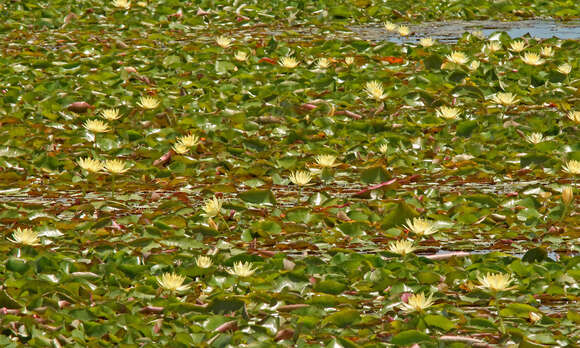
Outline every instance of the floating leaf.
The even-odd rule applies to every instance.
[[[331,324],[342,328],[344,327],[351,326],[355,325],[360,319],[360,313],[356,310],[350,309],[346,309],[331,314],[325,318],[322,322],[322,326],[327,326]]]
[[[424,318],[426,324],[430,326],[439,328],[445,331],[448,331],[454,328],[456,328],[456,326],[452,321],[445,317],[441,315],[426,315]]]
[[[403,346],[407,346],[418,343],[427,342],[431,341],[431,337],[419,331],[415,330],[408,330],[399,333],[392,338],[391,343],[397,345]]]
[[[250,203],[259,204],[276,204],[276,200],[274,194],[269,190],[248,190],[250,191],[243,192],[238,195],[243,200]]]
[[[335,280],[322,280],[324,281],[317,282],[314,287],[315,292],[316,291],[330,294],[337,295],[343,292],[347,287],[346,285],[342,283]]]
[[[536,308],[527,304],[521,303],[508,303],[505,308],[501,309],[501,315],[507,317],[513,317],[528,318],[530,312],[541,312]]]
[[[368,184],[384,182],[388,180],[389,180],[389,176],[385,168],[381,166],[376,166],[378,167],[372,167],[364,170],[361,174],[361,179],[363,182]]]
[[[532,263],[535,262],[540,262],[545,260],[549,257],[548,256],[547,250],[541,247],[537,247],[529,250],[525,253],[522,259],[523,261]]]

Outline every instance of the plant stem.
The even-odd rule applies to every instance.
[[[115,176],[113,173],[112,177],[112,181],[111,194],[111,198],[115,197],[114,196],[115,186]]]
[[[501,317],[500,310],[500,306],[498,294],[496,292],[495,297],[495,305],[499,319],[500,323],[500,332],[502,335],[506,333],[505,327],[502,316]]]
[[[222,214],[220,213],[219,215],[227,230],[229,231],[229,225],[226,221]]]
[[[85,184],[82,184],[82,181],[81,183],[83,198],[84,199],[86,195],[86,188],[88,185],[89,180],[88,179],[88,175],[87,173],[86,178]]]

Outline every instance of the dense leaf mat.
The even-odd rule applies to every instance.
[[[388,20],[398,23],[387,29],[404,33],[406,20],[527,16],[578,17],[576,1],[525,1],[538,6],[522,7],[522,1],[458,1],[435,7],[437,2],[381,1],[193,1],[131,2],[127,10],[120,0],[104,4],[100,1],[4,1],[0,63],[0,269],[0,342],[1,346],[106,347],[288,347],[481,346],[577,346],[580,336],[579,286],[580,274],[580,233],[576,200],[580,158],[579,41],[511,39],[503,32],[486,38],[477,33],[464,33],[454,45],[401,38],[399,43],[373,43],[352,39],[340,41],[297,35],[290,26],[311,25],[333,30],[347,23]],[[283,36],[251,35],[253,27],[286,31]]]

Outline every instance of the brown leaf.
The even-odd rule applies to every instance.
[[[153,165],[156,166],[165,165],[170,161],[173,154],[174,154],[173,150],[169,150],[169,151],[160,157],[160,158],[153,162]]]
[[[156,313],[162,313],[164,309],[164,307],[148,306],[146,306],[140,310],[140,312],[145,314]]]
[[[235,320],[224,323],[214,330],[218,332],[235,331],[238,329],[236,320]]]
[[[254,250],[249,250],[249,253],[254,254],[261,255],[259,256],[266,257],[273,257],[275,254],[276,253],[271,251],[265,250],[258,250],[252,249]]]
[[[344,211],[340,210],[336,215],[338,220],[345,221],[352,221]]]
[[[284,119],[280,117],[272,116],[261,116],[256,120],[260,123],[271,124],[275,123],[276,124],[280,124],[284,122]]]
[[[294,330],[290,329],[284,329],[279,331],[278,331],[274,339],[276,341],[289,339],[293,337],[294,335]]]
[[[153,201],[157,201],[162,197],[162,193],[157,191],[156,191],[151,194],[151,198],[149,198]]]
[[[512,120],[507,120],[509,121],[504,122],[503,127],[506,128],[513,126],[516,127],[520,126],[520,124]]]
[[[307,304],[291,304],[287,305],[284,305],[277,308],[278,311],[281,312],[288,312],[299,309],[309,307],[309,305]]]
[[[360,115],[350,111],[346,110],[340,110],[342,111],[337,111],[336,110],[335,115],[346,115],[354,119],[361,119],[364,117]]]
[[[74,102],[69,105],[68,105],[67,109],[70,111],[77,113],[86,113],[89,108],[91,108],[89,109],[95,108],[89,104],[88,103],[83,101],[84,102]]]
[[[157,334],[159,333],[162,327],[163,321],[163,319],[158,319],[160,320],[156,320],[155,323],[153,330],[154,333]]]
[[[306,110],[313,110],[317,108],[318,106],[313,104],[305,103],[306,104],[302,104],[301,107],[302,108]]]
[[[490,347],[491,345],[484,341],[479,339],[467,336],[458,336],[446,335],[439,337],[440,342],[441,341],[452,342],[460,342],[475,346],[476,347]]]
[[[396,182],[398,180],[395,178],[385,182],[375,185],[370,186],[366,188],[355,193],[353,194],[356,195],[360,195],[369,191],[373,190],[386,186],[390,185]]]
[[[138,78],[136,79],[142,80],[140,81],[144,82],[149,85],[153,84],[151,80],[146,76],[142,75],[140,75],[136,77]]]
[[[66,24],[70,23],[73,19],[77,19],[78,17],[75,13],[71,12],[64,18],[64,23]]]

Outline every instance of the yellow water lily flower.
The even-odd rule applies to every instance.
[[[104,163],[101,161],[96,159],[86,158],[82,158],[77,161],[77,162],[80,167],[85,170],[95,173],[101,171],[104,167]]]
[[[130,9],[131,3],[130,1],[126,0],[115,0],[111,2],[114,7],[125,9]]]
[[[485,39],[485,33],[484,35],[483,31],[479,30],[475,30],[471,32],[471,35],[478,38],[479,39],[483,39],[481,40]]]
[[[571,174],[576,174],[574,175],[580,174],[580,161],[574,160],[569,160],[563,167],[563,171],[568,173]]]
[[[291,56],[286,56],[281,58],[280,59],[279,63],[282,67],[287,68],[295,68],[299,63],[297,59]]]
[[[234,275],[241,277],[248,277],[254,274],[256,270],[253,266],[251,262],[235,262],[232,268],[225,269],[229,274]]]
[[[316,155],[315,160],[319,166],[324,167],[333,167],[339,165],[335,163],[336,159],[336,156],[332,155]]]
[[[178,154],[183,155],[189,152],[189,147],[184,144],[181,142],[177,142],[172,148],[174,152]]]
[[[317,68],[322,70],[323,69],[329,68],[331,63],[329,59],[325,58],[320,58],[317,63]]]
[[[453,107],[442,106],[436,110],[436,112],[437,116],[442,118],[449,119],[454,119],[458,117],[461,113],[461,109]]]
[[[141,97],[138,103],[139,106],[144,109],[154,109],[160,105],[160,101],[153,97]]]
[[[11,242],[18,244],[34,246],[35,245],[39,245],[39,238],[38,233],[32,230],[27,228],[22,229],[18,228],[12,233],[12,239],[8,238]]]
[[[94,119],[96,120],[87,120],[83,125],[84,128],[91,132],[96,133],[100,133],[109,132],[110,130],[108,124],[100,120]]]
[[[289,176],[289,180],[294,184],[300,186],[304,186],[308,184],[312,179],[312,177],[310,173],[306,171],[294,171],[296,172],[292,172]]]
[[[427,298],[423,292],[422,293],[410,295],[408,299],[407,298],[407,303],[401,302],[400,309],[407,313],[418,312],[422,312],[426,309],[432,306],[434,302],[432,299],[433,294],[431,294]]]
[[[546,46],[541,48],[540,53],[543,57],[550,57],[554,56],[554,49],[550,46]]]
[[[355,60],[354,57],[346,57],[345,60],[345,64],[347,65],[351,65],[353,64]]]
[[[418,236],[429,235],[433,234],[437,232],[437,228],[432,221],[420,218],[415,218],[411,219],[407,219],[404,227]]]
[[[399,241],[394,241],[389,244],[388,249],[390,252],[398,254],[404,256],[411,253],[417,248],[413,246],[413,242],[406,240],[401,240]]]
[[[538,144],[544,141],[544,139],[543,134],[535,132],[537,133],[533,133],[525,137],[526,141],[532,144]]]
[[[383,87],[381,83],[377,81],[370,81],[365,84],[365,90],[369,98],[374,99],[378,101],[382,100],[386,98],[386,95],[383,93],[384,91]]]
[[[410,34],[410,30],[408,26],[404,25],[400,25],[397,30],[399,34],[399,35],[404,36],[408,36]]]
[[[384,143],[379,146],[379,151],[380,153],[385,154],[388,152],[388,143]]]
[[[478,276],[477,278],[481,285],[479,288],[484,288],[489,290],[493,292],[505,291],[510,289],[510,285],[513,280],[509,274],[499,273],[494,274],[488,273],[484,276]]]
[[[580,123],[580,111],[570,111],[567,115],[568,118],[573,121],[577,123]]]
[[[473,61],[472,61],[468,67],[469,70],[473,71],[477,70],[480,66],[480,62],[475,60]]]
[[[557,71],[565,75],[569,75],[572,70],[572,66],[570,64],[566,63],[562,64],[557,67]]]
[[[393,32],[397,30],[398,28],[398,26],[396,24],[389,21],[386,21],[384,24],[385,29],[390,32]]]
[[[202,256],[204,255],[200,256],[196,259],[196,264],[199,268],[203,268],[205,269],[211,267],[213,263],[211,258],[207,256]]]
[[[230,47],[232,43],[232,39],[222,36],[220,36],[215,39],[216,44],[221,47],[225,49]]]
[[[488,43],[488,44],[484,46],[486,48],[483,48],[489,52],[489,53],[493,53],[498,51],[501,50],[502,47],[500,42],[496,40],[493,40]]]
[[[188,290],[190,287],[190,285],[183,285],[186,278],[185,276],[182,276],[175,273],[168,273],[168,272],[161,275],[161,277],[157,277],[157,282],[163,289],[168,290],[174,292],[179,292]]]
[[[573,189],[570,185],[566,186],[562,189],[562,201],[563,201],[565,205],[569,205],[573,200]]]
[[[104,168],[109,172],[113,174],[121,174],[127,172],[130,168],[126,168],[126,164],[124,161],[117,159],[113,159],[111,160],[106,160],[104,163]]]
[[[248,54],[246,52],[242,51],[237,51],[234,56],[234,60],[235,59],[238,61],[246,61],[248,58]]]
[[[102,117],[110,121],[116,120],[120,118],[121,116],[118,109],[114,108],[116,109],[108,109],[101,111],[101,117]]]
[[[212,199],[206,200],[204,207],[202,208],[207,216],[211,218],[216,216],[220,214],[223,203],[223,200],[218,198],[214,196]]]
[[[526,52],[521,58],[523,62],[529,65],[537,66],[542,64],[545,63],[545,60],[541,58],[539,54],[531,52]]]
[[[419,42],[421,46],[426,48],[429,47],[433,46],[435,44],[435,40],[434,40],[430,37],[420,38]]]
[[[453,51],[451,54],[446,56],[447,60],[449,60],[449,61],[457,64],[462,65],[468,62],[468,57],[462,52],[457,51]]]
[[[200,138],[196,135],[192,134],[188,134],[188,135],[180,137],[177,140],[177,142],[179,142],[188,147],[192,147],[197,145],[200,141]]]
[[[509,92],[499,92],[494,95],[493,95],[491,99],[497,104],[505,106],[510,106],[515,104],[519,101],[516,99],[515,95]]]
[[[518,53],[523,51],[526,47],[526,43],[524,41],[520,40],[516,41],[514,41],[510,43],[510,47],[509,49],[510,51]]]

